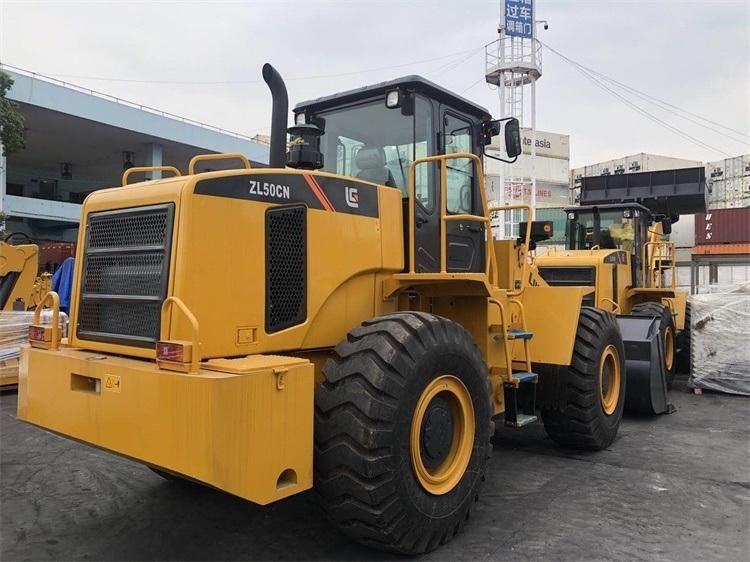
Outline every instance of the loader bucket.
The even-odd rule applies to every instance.
[[[675,408],[668,402],[666,380],[663,357],[664,353],[662,338],[659,337],[659,318],[645,315],[620,315],[617,319],[622,335],[625,349],[626,385],[625,407],[627,411],[651,414],[671,413]]]

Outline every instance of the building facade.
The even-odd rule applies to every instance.
[[[22,232],[39,242],[75,242],[82,201],[93,190],[121,185],[123,171],[134,166],[175,166],[184,172],[190,159],[198,153],[239,152],[260,166],[268,161],[268,146],[261,141],[66,83],[7,66],[0,66],[15,81],[7,97],[17,103],[24,118],[26,148],[0,159],[0,210],[6,232]],[[237,162],[217,163],[210,165],[215,169]],[[147,176],[159,177],[158,171]]]

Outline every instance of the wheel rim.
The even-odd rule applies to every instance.
[[[671,326],[668,326],[664,334],[665,365],[666,371],[671,371],[673,365],[675,345],[674,340],[674,332]]]
[[[620,397],[621,375],[621,368],[618,351],[613,345],[608,345],[602,354],[599,366],[599,381],[600,401],[603,410],[606,415],[612,415],[616,410]]]
[[[456,486],[463,476],[469,463],[473,449],[475,428],[474,410],[470,395],[465,385],[453,375],[441,375],[431,381],[423,391],[417,403],[412,421],[410,445],[411,462],[418,481],[427,492],[436,495],[446,494]]]

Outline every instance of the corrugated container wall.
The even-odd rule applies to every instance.
[[[750,154],[708,163],[706,165],[707,191],[707,203],[709,209],[738,208],[750,206]]]
[[[714,244],[727,244],[750,243],[750,207],[735,209],[722,209],[695,214],[695,245]]]

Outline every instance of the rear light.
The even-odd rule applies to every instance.
[[[50,326],[31,325],[29,328],[28,335],[29,343],[33,346],[31,347],[49,348],[52,337],[52,330]]]
[[[156,356],[158,364],[162,368],[176,370],[183,372],[188,372],[192,358],[192,343],[184,341],[159,341],[156,346]]]
[[[162,360],[180,362],[184,362],[183,355],[184,357],[184,348],[182,344],[167,342],[158,342],[156,353],[158,359]]]

